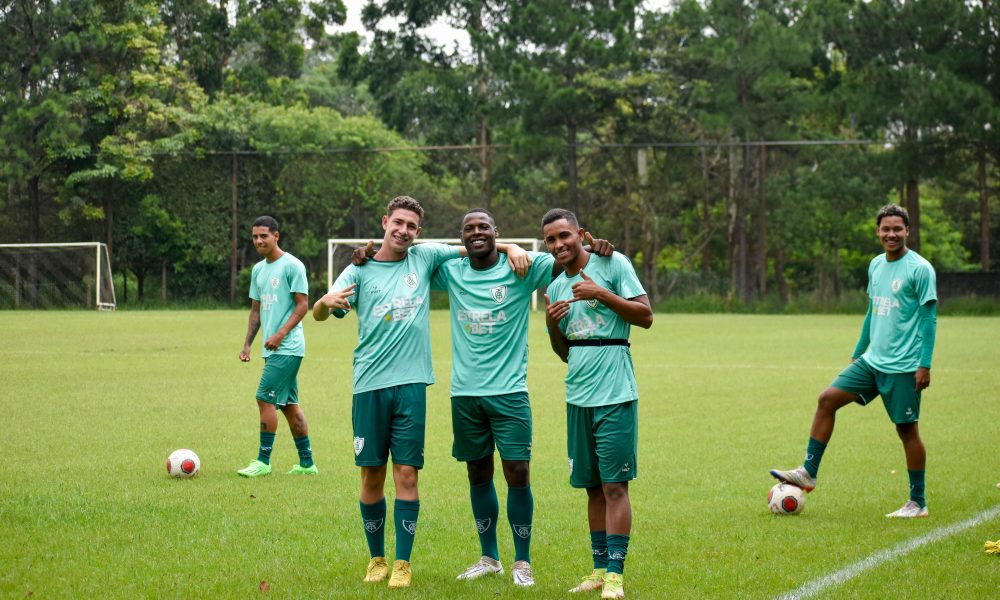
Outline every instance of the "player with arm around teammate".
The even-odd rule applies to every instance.
[[[299,456],[299,462],[287,473],[312,475],[318,472],[313,460],[306,419],[298,403],[297,374],[305,352],[305,342],[301,321],[308,310],[308,285],[304,266],[297,258],[279,248],[280,232],[276,219],[263,215],[254,221],[252,231],[254,247],[264,259],[253,266],[249,295],[252,300],[247,332],[240,357],[243,362],[249,362],[251,345],[259,329],[263,327],[264,339],[262,353],[265,364],[256,396],[260,417],[260,443],[257,458],[237,473],[244,477],[260,477],[271,473],[270,459],[277,428],[277,409],[281,410],[289,425]]]
[[[588,519],[595,570],[570,592],[602,591],[602,598],[624,597],[623,572],[631,530],[631,507],[627,483],[637,476],[637,410],[638,394],[628,340],[632,324],[648,329],[653,323],[653,314],[647,296],[629,260],[618,252],[607,258],[590,255],[583,251],[583,232],[574,213],[563,209],[552,209],[542,218],[543,236],[548,250],[566,270],[550,284],[547,295],[546,324],[553,350],[569,366],[566,378],[567,434],[571,486],[586,489],[588,497]]]
[[[866,405],[879,395],[902,443],[909,476],[910,496],[900,509],[886,515],[891,518],[927,517],[929,513],[925,496],[925,474],[926,452],[918,427],[922,391],[930,385],[930,371],[936,333],[936,290],[935,271],[929,262],[905,245],[909,231],[909,217],[906,210],[894,204],[881,207],[876,216],[876,232],[885,252],[875,257],[869,265],[868,293],[870,298],[860,337],[850,363],[820,395],[810,432],[804,465],[791,470],[770,470],[773,477],[808,491],[814,490],[820,461],[832,436],[837,410],[853,403]]]
[[[532,263],[526,276],[520,277],[502,260],[496,241],[498,233],[493,215],[487,209],[475,208],[464,214],[460,235],[468,257],[445,262],[437,271],[432,284],[449,292],[452,346],[451,408],[454,440],[453,457],[466,463],[470,489],[470,500],[481,547],[481,558],[456,578],[464,581],[503,572],[497,541],[499,505],[494,482],[494,453],[499,450],[503,472],[508,488],[506,514],[512,532],[515,552],[512,574],[513,583],[520,586],[534,586],[530,555],[534,503],[529,477],[532,437],[532,417],[526,381],[528,354],[527,339],[531,294],[552,281],[554,258],[548,253],[531,253]],[[592,241],[595,251],[610,253],[612,248],[605,240]]]

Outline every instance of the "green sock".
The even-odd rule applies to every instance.
[[[925,490],[925,470],[908,470],[910,485],[910,499],[918,504],[922,508],[926,507]]]
[[[303,467],[307,468],[313,466],[314,462],[312,456],[310,441],[308,435],[302,437],[294,438],[293,439],[299,455],[299,464]]]
[[[607,569],[609,573],[615,573],[622,574],[630,537],[627,535],[607,534],[607,544],[608,560]]]
[[[269,464],[271,452],[272,452],[274,442],[276,435],[274,432],[260,432],[260,443],[257,460],[265,464]]]
[[[811,477],[816,478],[821,459],[827,444],[810,437],[807,446],[806,456],[803,465],[805,469]]]
[[[515,561],[525,561],[530,562],[530,546],[532,530],[533,510],[533,497],[530,485],[523,487],[509,487],[507,501],[507,516],[514,535],[513,539],[515,551]]]
[[[470,485],[470,495],[473,515],[481,546],[482,555],[498,560],[499,558],[496,526],[499,513],[499,506],[497,494],[492,480],[481,484]]]
[[[599,531],[590,531],[592,550],[594,569],[606,569],[608,566],[608,548],[606,531],[603,530]]]
[[[384,497],[377,502],[370,504],[366,504],[360,501],[360,510],[366,539],[370,552],[370,557],[385,556],[385,530],[384,525],[387,511],[385,498]]]
[[[396,499],[394,505],[394,521],[396,532],[396,552],[395,559],[409,561],[414,542],[420,505],[419,500],[412,501]]]

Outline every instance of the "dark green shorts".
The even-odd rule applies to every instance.
[[[915,372],[898,374],[884,373],[873,368],[863,358],[859,358],[842,371],[830,386],[850,393],[857,394],[860,398],[857,402],[862,405],[866,405],[880,395],[886,410],[892,422],[896,424],[914,423],[919,420],[921,393],[915,389]]]
[[[512,461],[529,461],[531,457],[532,431],[532,420],[529,398],[526,391],[504,395],[476,397],[470,396],[451,397],[453,433],[454,437],[453,455],[457,460],[466,462],[491,456],[498,448],[501,459]]]
[[[260,401],[272,404],[280,408],[288,404],[298,404],[297,374],[303,357],[287,355],[272,354],[265,359],[265,364],[255,398]]]
[[[567,423],[570,482],[573,487],[586,488],[597,486],[603,483],[616,483],[628,481],[637,478],[637,400],[612,405],[596,407],[583,407],[567,404]]]
[[[422,468],[424,461],[424,451],[426,408],[426,383],[415,383],[395,386],[354,394],[352,410],[355,462],[357,466],[381,466],[387,464],[390,454],[394,464],[406,465]]]

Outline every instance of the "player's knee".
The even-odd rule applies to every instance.
[[[494,472],[493,459],[492,454],[490,457],[482,459],[466,462],[467,468],[468,478],[471,485],[478,485],[492,480]]]
[[[509,487],[526,487],[529,483],[529,463],[526,461],[505,461],[503,465],[505,478]]]
[[[605,483],[603,486],[603,493],[607,502],[614,503],[625,501],[628,499],[628,490],[627,483]]]
[[[394,482],[397,490],[414,490],[417,488],[418,472],[415,467],[407,465],[395,465],[393,473]]]
[[[845,404],[842,398],[842,392],[832,387],[824,390],[820,395],[818,399],[818,410],[831,413],[836,411]]]

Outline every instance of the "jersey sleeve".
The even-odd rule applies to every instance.
[[[915,289],[920,305],[924,305],[928,303],[937,301],[936,284],[936,275],[932,266],[928,262],[922,261],[916,268],[913,275]]]
[[[305,267],[301,262],[295,261],[288,266],[285,273],[290,291],[294,294],[300,293],[308,295],[309,290]]]
[[[531,289],[538,289],[546,286],[550,284],[552,280],[552,271],[554,262],[554,258],[550,253],[544,252],[529,252],[532,262],[527,277],[530,283]]]
[[[257,286],[257,279],[256,275],[258,271],[259,264],[254,265],[251,272],[250,285],[248,296],[253,300],[260,302],[260,292]]]
[[[431,288],[437,290],[447,290],[450,282],[452,278],[450,265],[448,261],[447,261],[435,270],[431,282]]]
[[[340,274],[329,291],[340,291],[352,284],[360,284],[360,273],[357,267],[353,264],[347,266]],[[352,306],[356,306],[360,290],[360,285],[354,289],[354,293],[349,297],[349,302]]]
[[[645,295],[647,294],[638,278],[630,260],[626,257],[618,252],[613,252],[612,258],[615,275],[614,280],[618,288],[620,297],[630,299]]]
[[[415,250],[418,255],[427,260],[431,269],[436,269],[442,265],[446,260],[456,259],[460,257],[458,246],[436,243],[423,243],[421,244],[412,246],[410,250],[411,252]]]

